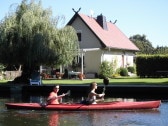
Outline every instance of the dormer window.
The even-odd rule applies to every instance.
[[[77,33],[78,41],[81,42],[82,40],[82,34],[81,30],[78,30]]]

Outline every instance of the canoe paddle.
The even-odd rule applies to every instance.
[[[65,95],[70,96],[71,95],[71,91],[69,89],[66,94],[65,92]]]
[[[103,80],[104,85],[103,92],[105,94],[106,87],[109,83],[109,80],[106,76]]]

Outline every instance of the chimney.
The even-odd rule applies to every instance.
[[[100,26],[105,30],[108,30],[107,26],[106,17],[101,14],[102,15],[98,15],[97,17],[97,21]]]

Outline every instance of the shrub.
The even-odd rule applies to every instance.
[[[112,77],[113,71],[113,69],[112,64],[107,61],[104,61],[101,63],[99,76],[101,78],[109,77]]]
[[[127,67],[128,72],[135,73],[135,68],[131,66]]]
[[[120,75],[123,76],[128,76],[128,72],[127,68],[125,68],[121,67],[120,70]]]

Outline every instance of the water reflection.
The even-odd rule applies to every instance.
[[[49,117],[48,126],[58,126],[59,120],[59,116],[57,112],[51,112],[53,113],[49,113]]]
[[[73,112],[50,112],[49,117],[49,126],[131,126],[129,125],[138,126],[143,126],[141,125],[147,126],[151,124],[150,120],[153,120],[157,125],[158,123],[151,117],[156,117],[160,115],[160,111],[156,110],[148,111],[110,111],[106,112],[100,111],[92,111],[88,112],[83,111]],[[143,117],[143,116],[146,118],[145,120]],[[152,126],[154,126],[153,124]]]

